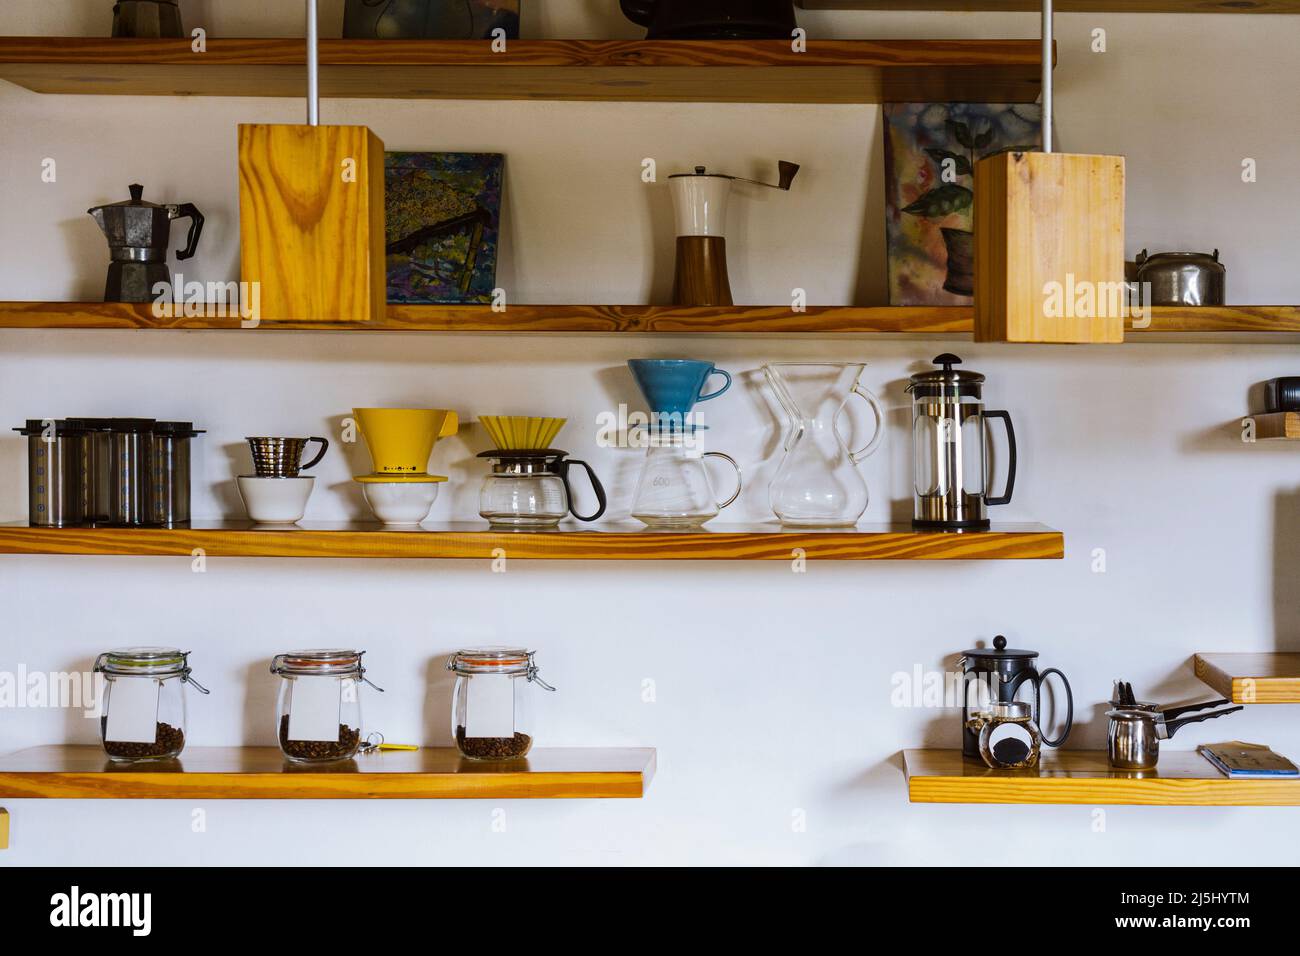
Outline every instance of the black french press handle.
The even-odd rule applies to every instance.
[[[1049,739],[1044,732],[1042,743],[1050,747],[1056,748],[1063,744],[1071,732],[1073,720],[1073,702],[1072,691],[1068,681],[1063,672],[1053,667],[1039,672],[1034,680],[1034,712],[1042,721],[1041,700],[1041,688],[1048,676],[1054,673],[1060,677],[1065,689],[1067,697],[1067,711],[1064,729],[1056,739]],[[1040,726],[1040,733],[1044,729]]]
[[[189,218],[191,222],[185,248],[177,251],[177,258],[181,260],[191,258],[195,253],[205,220],[203,216],[192,203],[184,203],[177,206],[175,215],[169,217],[174,219]]]
[[[570,512],[578,520],[588,522],[597,520],[605,513],[607,506],[607,498],[604,488],[590,465],[584,461],[571,459],[556,459],[552,465],[552,469],[562,480],[570,507]],[[597,498],[598,508],[593,514],[586,516],[577,513],[573,506],[574,498],[569,484],[568,475],[570,467],[575,465],[580,466],[586,470],[593,490]]]
[[[1004,505],[1010,502],[1013,494],[1017,467],[1017,449],[1014,429],[1009,412],[1002,410],[985,410],[983,414],[984,418],[996,418],[1002,420],[1005,426],[1008,441],[1009,453],[1008,472],[1003,496],[985,496],[985,505]]]

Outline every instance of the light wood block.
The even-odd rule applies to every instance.
[[[794,52],[789,41],[511,40],[506,53],[493,52],[488,41],[326,39],[319,44],[321,94],[325,97],[508,100],[825,103],[932,102],[1034,102],[1039,95],[1041,51],[1038,40],[834,40],[813,37],[803,53]],[[189,39],[0,37],[0,77],[37,92],[109,95],[199,95],[301,97],[304,89],[305,42],[300,39],[209,39],[205,54],[192,53]]]
[[[1195,654],[1194,669],[1198,678],[1234,703],[1249,704],[1300,704],[1300,653],[1292,652],[1271,653],[1227,653]]]
[[[239,191],[242,282],[260,284],[260,319],[368,323],[387,315],[384,210],[384,143],[364,126],[311,126],[258,124],[239,126]]]
[[[348,762],[319,766],[290,764],[276,747],[188,747],[177,760],[148,764],[113,764],[99,746],[67,745],[30,748],[0,758],[0,796],[14,798],[264,799],[343,799],[366,798],[431,799],[642,798],[656,771],[655,749],[540,748],[521,760],[498,762],[469,761],[453,748],[427,748],[360,755]]]
[[[951,560],[1060,559],[1064,553],[1063,534],[1040,525],[994,525],[990,531],[913,531],[909,525],[861,526],[854,530],[819,531],[782,529],[777,525],[711,525],[698,532],[651,531],[636,523],[567,527],[556,531],[508,532],[488,530],[486,522],[428,524],[417,530],[394,530],[367,523],[335,525],[308,523],[293,529],[255,527],[248,521],[197,522],[189,529],[34,528],[23,525],[0,525],[0,554],[37,554],[189,557],[196,548],[210,557],[493,559],[502,553],[508,559],[598,560],[793,560],[799,548],[808,560]]]
[[[1045,751],[1038,768],[1019,770],[990,769],[977,759],[964,758],[960,750],[908,750],[903,753],[910,800],[914,803],[1134,805],[1165,806],[1300,806],[1300,780],[1229,779],[1196,752],[1163,750],[1156,771],[1123,771],[1110,769],[1105,751]]]
[[[1257,414],[1243,417],[1253,419],[1255,426],[1255,440],[1300,440],[1300,413],[1292,412]]]
[[[1028,152],[999,154],[976,163],[973,219],[975,238],[975,341],[1031,343],[1117,343],[1123,341],[1126,307],[1124,291],[1124,158],[1115,156]]]
[[[385,317],[367,322],[308,322],[300,320],[265,321],[255,329],[240,329],[238,318],[194,316],[154,316],[151,304],[0,301],[0,329],[139,330],[330,331],[524,333],[709,334],[910,335],[957,339],[973,334],[973,310],[968,307],[810,306],[802,313],[785,306],[682,307],[667,305],[512,305],[502,313],[482,305],[388,305]],[[1127,332],[1128,341],[1222,341],[1225,337],[1252,344],[1292,343],[1300,339],[1300,305],[1153,308],[1149,326]]]
[[[9,845],[10,825],[10,818],[7,810],[0,807],[0,850],[8,849]]]

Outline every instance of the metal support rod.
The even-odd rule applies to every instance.
[[[1042,107],[1041,126],[1042,148],[1045,153],[1053,152],[1052,135],[1053,95],[1053,40],[1054,36],[1053,17],[1053,0],[1042,0],[1041,47],[1041,95]]]
[[[307,88],[307,116],[308,126],[319,126],[319,85],[317,0],[306,0]]]

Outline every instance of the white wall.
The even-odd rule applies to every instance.
[[[0,331],[0,407],[13,425],[30,416],[133,413],[201,422],[196,515],[235,514],[231,459],[245,433],[330,433],[354,404],[450,403],[463,413],[536,412],[570,416],[560,444],[594,463],[625,514],[638,456],[594,446],[596,413],[637,397],[622,364],[627,357],[692,355],[744,374],[744,384],[711,406],[711,442],[746,465],[747,488],[728,520],[763,520],[778,431],[754,372],[764,361],[816,357],[870,362],[866,380],[890,407],[890,438],[863,470],[873,492],[868,522],[910,513],[906,376],[948,347],[989,376],[988,404],[1013,410],[1021,447],[1021,481],[1001,520],[1040,520],[1066,532],[1067,559],[1056,562],[815,564],[802,576],[782,564],[514,563],[503,576],[478,563],[212,560],[202,576],[181,559],[0,558],[0,671],[83,669],[98,650],[139,642],[183,645],[213,696],[190,701],[193,745],[272,743],[270,655],[305,644],[362,646],[385,693],[367,698],[368,724],[394,740],[447,741],[441,656],[461,644],[524,641],[561,691],[538,700],[540,745],[652,745],[661,769],[645,801],[511,801],[506,834],[492,833],[490,802],[346,803],[351,839],[328,845],[314,834],[339,822],[338,804],[208,803],[208,833],[190,833],[190,802],[10,801],[14,843],[0,863],[1094,863],[1292,863],[1300,825],[1288,809],[1108,809],[1106,833],[1093,833],[1092,807],[909,806],[898,755],[903,747],[957,745],[956,713],[890,706],[893,673],[951,665],[956,651],[1003,632],[1071,675],[1081,717],[1072,746],[1105,746],[1099,703],[1121,675],[1155,700],[1209,696],[1190,673],[1193,651],[1299,649],[1300,488],[1291,447],[1242,446],[1233,432],[1251,383],[1298,370],[1295,346],[1183,345],[1039,349],[872,339],[536,337]],[[515,302],[664,302],[671,268],[671,226],[665,189],[638,183],[639,159],[654,155],[662,170],[704,163],[744,175],[770,172],[777,157],[804,164],[794,190],[735,203],[730,266],[738,302],[782,302],[796,284],[822,304],[884,301],[880,120],[876,107],[328,101],[325,121],[369,123],[392,149],[496,149],[508,154],[502,282]],[[1061,148],[1128,155],[1129,249],[1221,247],[1234,303],[1296,302],[1298,99],[1289,81],[1300,24],[1296,17],[1062,15],[1057,110]],[[86,207],[124,197],[127,182],[142,181],[150,198],[193,201],[209,216],[201,253],[183,272],[207,280],[237,273],[235,124],[298,119],[297,101],[39,96],[0,85],[0,299],[97,299],[107,257]],[[1033,15],[802,14],[813,36],[1034,36]],[[1296,709],[1267,706],[1181,732],[1168,749],[1233,738],[1265,742],[1300,759]],[[60,5],[5,5],[0,33],[106,34],[111,3],[84,0]],[[526,0],[529,36],[637,35],[607,4]],[[484,436],[476,427],[438,446],[433,463],[453,478],[433,517],[474,518]],[[297,3],[188,4],[213,35],[294,34]],[[0,750],[95,737],[93,722],[63,711],[19,710],[0,714]],[[363,515],[344,453],[329,455],[308,517],[325,521]],[[0,520],[25,517],[25,448],[0,436]],[[1006,844],[975,843],[973,827],[1012,824]],[[1089,32],[1108,29],[1109,53],[1088,53]],[[40,159],[58,159],[58,183],[39,182]],[[1240,183],[1243,156],[1259,161],[1260,182]],[[1107,549],[1107,574],[1089,570],[1096,547]],[[641,702],[642,679],[656,681],[657,703]],[[807,833],[791,832],[793,810],[807,811]]]

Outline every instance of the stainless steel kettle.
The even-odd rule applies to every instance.
[[[180,218],[189,218],[191,223],[185,247],[177,252],[177,258],[183,260],[194,256],[205,219],[193,203],[157,204],[142,200],[143,185],[130,184],[131,200],[93,207],[87,211],[95,220],[108,240],[111,260],[106,281],[105,301],[150,302],[158,298],[153,286],[161,282],[170,284],[171,277],[166,263],[171,221]]]
[[[1226,268],[1219,260],[1219,250],[1215,249],[1212,254],[1193,252],[1166,252],[1149,255],[1144,248],[1135,259],[1139,288],[1149,288],[1149,295],[1145,296],[1147,306],[1204,306],[1223,305],[1225,301]]]

